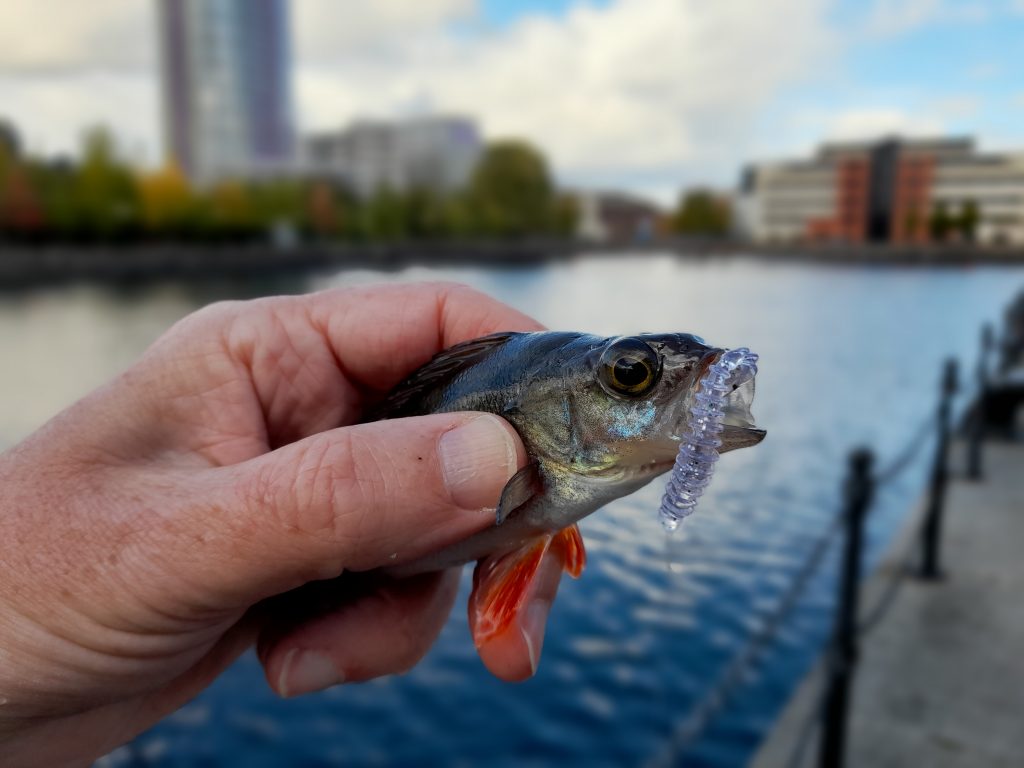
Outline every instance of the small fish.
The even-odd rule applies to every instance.
[[[492,527],[438,552],[392,570],[396,575],[408,575],[478,562],[469,607],[470,625],[476,647],[499,642],[520,623],[545,553],[553,549],[573,578],[581,574],[587,558],[576,522],[616,498],[626,496],[672,468],[694,393],[705,370],[724,352],[689,334],[650,334],[609,338],[570,332],[499,333],[463,343],[442,352],[400,384],[371,415],[371,420],[460,411],[483,411],[500,415],[516,428],[531,460],[504,487]],[[719,453],[758,444],[766,433],[754,427],[749,409],[754,387],[752,378],[727,396]]]

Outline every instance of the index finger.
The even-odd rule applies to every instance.
[[[543,329],[534,319],[474,289],[453,283],[410,283],[339,288],[301,296],[277,297],[230,305],[212,317],[217,326],[215,351],[226,349],[230,358],[246,371],[264,416],[271,445],[281,445],[333,427],[359,421],[365,409],[437,353],[457,343],[498,331],[531,331]]]
[[[465,285],[440,282],[384,285],[332,290],[303,297],[309,304],[309,318],[322,331],[337,360],[341,361],[348,378],[364,388],[382,392],[390,389],[437,353],[455,344],[499,331],[535,331],[544,329],[537,321],[511,307]]]

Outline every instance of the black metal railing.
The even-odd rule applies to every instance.
[[[921,565],[919,574],[921,578],[931,580],[940,578],[939,568],[941,531],[949,473],[949,440],[951,429],[953,399],[958,390],[958,366],[955,360],[946,361],[942,379],[937,417],[938,438],[931,472],[927,504],[921,541]]]
[[[828,684],[825,690],[823,712],[825,727],[821,743],[820,764],[824,766],[841,766],[845,749],[848,702],[858,653],[858,612],[864,529],[864,523],[874,492],[872,473],[874,455],[870,449],[860,448],[849,456],[849,471],[844,491],[844,518],[846,535],[838,588],[838,608],[828,656]]]

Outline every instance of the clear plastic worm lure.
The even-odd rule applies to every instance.
[[[728,397],[735,387],[756,376],[758,356],[745,348],[736,348],[722,353],[703,376],[694,397],[682,435],[677,455],[659,511],[659,517],[666,530],[673,531],[678,525],[680,520],[693,512],[700,497],[711,481],[721,442],[719,436],[723,428],[723,421]]]

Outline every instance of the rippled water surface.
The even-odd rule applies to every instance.
[[[693,331],[719,346],[748,346],[762,356],[754,414],[770,434],[761,447],[724,456],[708,495],[668,544],[656,520],[660,481],[607,507],[581,524],[590,557],[582,579],[563,582],[536,678],[519,686],[499,683],[487,674],[475,657],[464,614],[469,571],[456,609],[427,660],[408,675],[288,701],[272,696],[252,655],[243,658],[197,700],[105,761],[110,765],[511,765],[550,764],[633,765],[668,756],[673,733],[710,682],[770,610],[835,509],[845,453],[855,444],[870,443],[884,457],[895,452],[933,405],[941,359],[952,354],[972,363],[980,322],[997,317],[1006,301],[1024,284],[1024,272],[1007,269],[929,270],[778,265],[743,260],[697,261],[625,256],[519,270],[413,269],[397,274],[347,273],[247,288],[251,292],[295,291],[374,280],[453,278],[470,283],[535,316],[550,327],[610,334],[664,330]],[[10,444],[68,402],[125,366],[171,322],[206,301],[238,292],[238,288],[191,289],[171,285],[125,293],[85,287],[0,298],[0,343],[7,395],[0,409],[0,443]],[[684,754],[686,765],[741,766],[818,650],[827,630],[833,590],[831,561],[826,563],[760,668],[708,731]],[[881,496],[871,519],[870,554],[876,558],[917,496],[924,467],[919,466]]]

